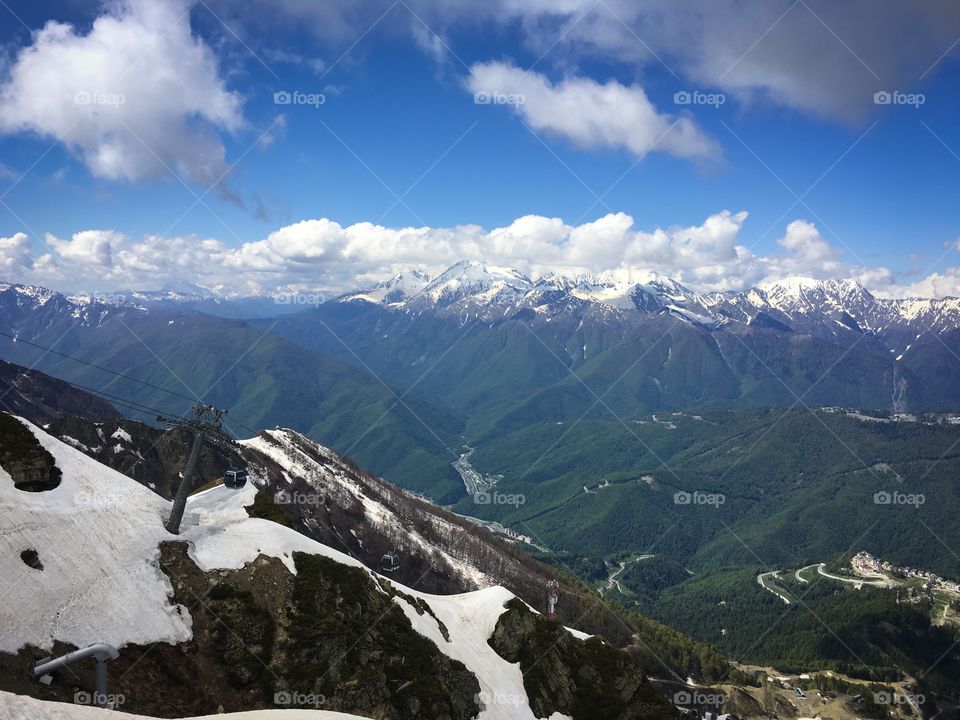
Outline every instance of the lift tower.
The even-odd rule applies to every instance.
[[[559,584],[557,580],[551,579],[547,584],[548,608],[548,617],[551,621],[556,619],[556,609],[559,593]]]
[[[228,412],[205,404],[196,404],[192,409],[190,418],[175,418],[163,416],[157,416],[158,421],[193,432],[194,438],[190,453],[182,474],[182,478],[173,501],[171,513],[165,525],[166,529],[173,534],[179,534],[180,525],[189,493],[192,488],[192,477],[204,440],[222,446],[231,447],[235,444],[222,428],[222,417]]]

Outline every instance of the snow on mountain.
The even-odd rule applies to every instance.
[[[0,650],[13,653],[28,643],[50,650],[55,639],[81,646],[95,642],[116,643],[182,642],[190,637],[190,620],[182,607],[169,605],[167,598],[173,588],[155,564],[158,542],[169,538],[160,519],[168,503],[154,493],[24,421],[43,447],[53,455],[64,476],[59,487],[43,493],[28,493],[15,489],[9,474],[0,468],[0,506],[6,519],[0,535],[0,573],[9,580],[4,614],[0,615]],[[36,571],[19,562],[21,551],[35,549],[45,570]]]
[[[415,296],[411,299],[410,304],[416,307],[422,306],[425,301],[441,307],[453,304],[459,300],[469,299],[473,302],[500,305],[514,303],[533,287],[533,283],[524,275],[516,270],[489,265],[471,261],[462,261],[452,266],[431,281]]]
[[[43,305],[51,299],[60,294],[47,288],[29,285],[0,283],[0,292],[6,292],[11,291],[19,304],[30,304]]]
[[[803,277],[791,277],[765,287],[767,301],[771,306],[786,313],[822,313],[826,310],[861,314],[878,301],[862,285],[852,280],[836,280],[820,281]]]
[[[384,492],[398,493],[402,491],[381,483],[375,487],[364,482],[364,476],[346,464],[344,458],[292,430],[279,429],[265,431],[256,437],[242,442],[245,447],[271,459],[283,468],[287,482],[302,480],[308,487],[342,507],[348,507],[355,502],[359,502],[368,521],[382,533],[425,555],[431,556],[433,564],[461,578],[464,587],[482,588],[494,584],[494,579],[470,563],[456,556],[435,541],[437,536],[453,538],[461,535],[462,528],[433,515],[421,518],[422,522],[430,521],[435,540],[424,536],[419,527],[402,523],[395,510],[396,502],[386,504],[379,495]],[[462,543],[456,543],[457,547],[463,549]]]
[[[381,578],[355,559],[272,521],[250,517],[245,508],[253,503],[258,484],[265,482],[256,467],[249,468],[252,481],[239,491],[220,486],[190,496],[186,510],[186,529],[176,538],[165,531],[162,522],[171,504],[127,477],[104,466],[22,419],[62,472],[61,485],[45,492],[31,493],[16,489],[9,474],[0,468],[0,502],[6,522],[0,533],[0,572],[13,582],[6,588],[5,611],[0,618],[0,651],[15,652],[29,643],[49,650],[56,640],[80,646],[99,641],[115,645],[184,642],[191,638],[192,621],[188,608],[169,602],[173,587],[158,566],[159,542],[176,539],[189,543],[189,556],[202,571],[240,569],[262,555],[279,559],[291,573],[297,573],[292,557],[296,551],[322,556]],[[500,658],[487,642],[512,593],[498,586],[453,596],[434,596],[399,585],[401,593],[393,597],[417,632],[431,640],[442,653],[463,663],[476,676],[484,695],[520,699],[507,704],[492,702],[478,716],[485,720],[533,720],[519,667]],[[291,473],[311,470],[288,454],[254,438],[246,444],[288,464]],[[29,568],[20,559],[21,551],[35,549],[44,570]],[[421,614],[408,598],[426,603],[433,612]]]
[[[458,262],[433,279],[414,268],[370,287],[339,295],[332,302],[365,302],[414,313],[424,312],[493,321],[509,318],[524,309],[548,318],[566,313],[582,314],[592,308],[600,311],[596,317],[665,314],[712,331],[731,322],[837,338],[865,333],[873,334],[893,352],[901,354],[927,332],[944,333],[960,328],[960,299],[886,299],[877,297],[855,280],[818,280],[800,275],[744,291],[698,292],[675,280],[652,272],[606,272],[595,275],[548,273],[533,281],[518,270],[471,261]],[[300,304],[279,304],[269,296],[239,297],[227,288],[213,289],[183,287],[155,293],[140,291],[123,294],[68,297],[41,287],[0,284],[0,314],[11,304],[21,312],[56,309],[90,325],[96,325],[118,306],[145,312],[154,309],[190,310],[227,317],[272,317],[304,309]]]
[[[546,287],[565,293],[580,300],[602,304],[621,309],[635,309],[635,304],[632,296],[636,284],[624,280],[615,278],[611,274],[590,275],[584,274],[572,275],[565,275],[550,273],[541,277],[537,283],[537,287]]]
[[[370,288],[346,294],[340,297],[340,301],[361,300],[374,303],[392,304],[405,301],[417,294],[429,283],[430,279],[428,275],[416,269],[412,269],[398,274],[388,280],[378,283]]]
[[[102,720],[158,720],[152,717],[80,705],[39,700],[26,696],[0,691],[0,720]],[[237,713],[209,715],[182,720],[222,720],[227,717],[233,720],[355,720],[361,716],[321,710],[279,709],[271,709]]]

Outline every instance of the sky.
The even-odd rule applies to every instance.
[[[646,0],[488,0],[327,0],[106,0],[1,0],[0,10],[0,279],[76,291],[202,287],[241,294],[310,289],[327,292],[363,287],[413,266],[433,275],[462,258],[516,268],[534,277],[545,272],[626,274],[658,272],[701,290],[737,290],[792,276],[857,279],[880,296],[960,296],[960,92],[960,5],[950,0]]]

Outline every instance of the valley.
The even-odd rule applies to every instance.
[[[960,0],[0,0],[0,720],[960,720]]]
[[[853,686],[862,683],[873,693],[915,691],[944,699],[960,666],[954,642],[958,611],[949,592],[920,592],[928,577],[894,581],[892,573],[847,573],[853,546],[898,568],[923,567],[942,577],[960,576],[960,564],[949,548],[960,544],[957,520],[960,424],[923,390],[926,380],[907,366],[916,344],[892,361],[894,331],[878,325],[860,337],[814,321],[815,313],[768,294],[764,312],[784,326],[739,320],[733,299],[706,298],[664,283],[625,293],[630,303],[613,306],[583,290],[531,286],[517,274],[493,277],[473,265],[425,286],[374,289],[274,319],[226,320],[167,304],[103,308],[12,287],[0,293],[3,358],[48,371],[117,405],[128,419],[147,422],[136,431],[110,427],[109,436],[33,399],[46,393],[44,382],[9,364],[4,370],[20,390],[21,411],[37,412],[65,442],[169,496],[172,449],[152,423],[152,410],[178,414],[189,404],[191,382],[177,398],[165,390],[180,375],[212,384],[205,397],[230,408],[225,427],[244,438],[256,427],[273,427],[248,446],[282,467],[292,498],[311,498],[334,450],[371,469],[360,495],[327,483],[317,506],[296,502],[278,512],[260,499],[252,511],[295,528],[361,561],[372,572],[384,571],[387,554],[398,556],[394,577],[431,593],[472,592],[498,583],[542,613],[549,573],[560,575],[560,618],[591,634],[601,633],[631,654],[668,697],[693,685],[727,691],[732,711],[749,718],[767,711],[859,717]],[[69,339],[69,352],[46,352],[59,332]],[[908,391],[890,402],[891,388],[906,376]],[[207,477],[225,461],[212,457],[203,461]],[[197,528],[221,524],[200,513]],[[749,680],[762,667],[765,678],[756,689]],[[212,337],[222,353],[200,350]],[[102,408],[98,422],[116,423]],[[805,308],[815,291],[803,286]]]

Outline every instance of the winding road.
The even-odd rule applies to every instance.
[[[791,604],[791,601],[782,589],[776,588],[773,586],[768,586],[765,581],[765,578],[769,577],[773,577],[773,579],[779,579],[780,571],[771,571],[757,575],[757,581],[760,586],[766,590],[774,594],[782,600],[786,604]]]
[[[629,560],[620,562],[618,568],[609,575],[606,586],[600,588],[599,592],[602,595],[616,587],[619,592],[623,593],[623,590],[619,583],[618,579],[626,569],[628,565],[634,563],[656,557],[653,555],[642,555]]]

